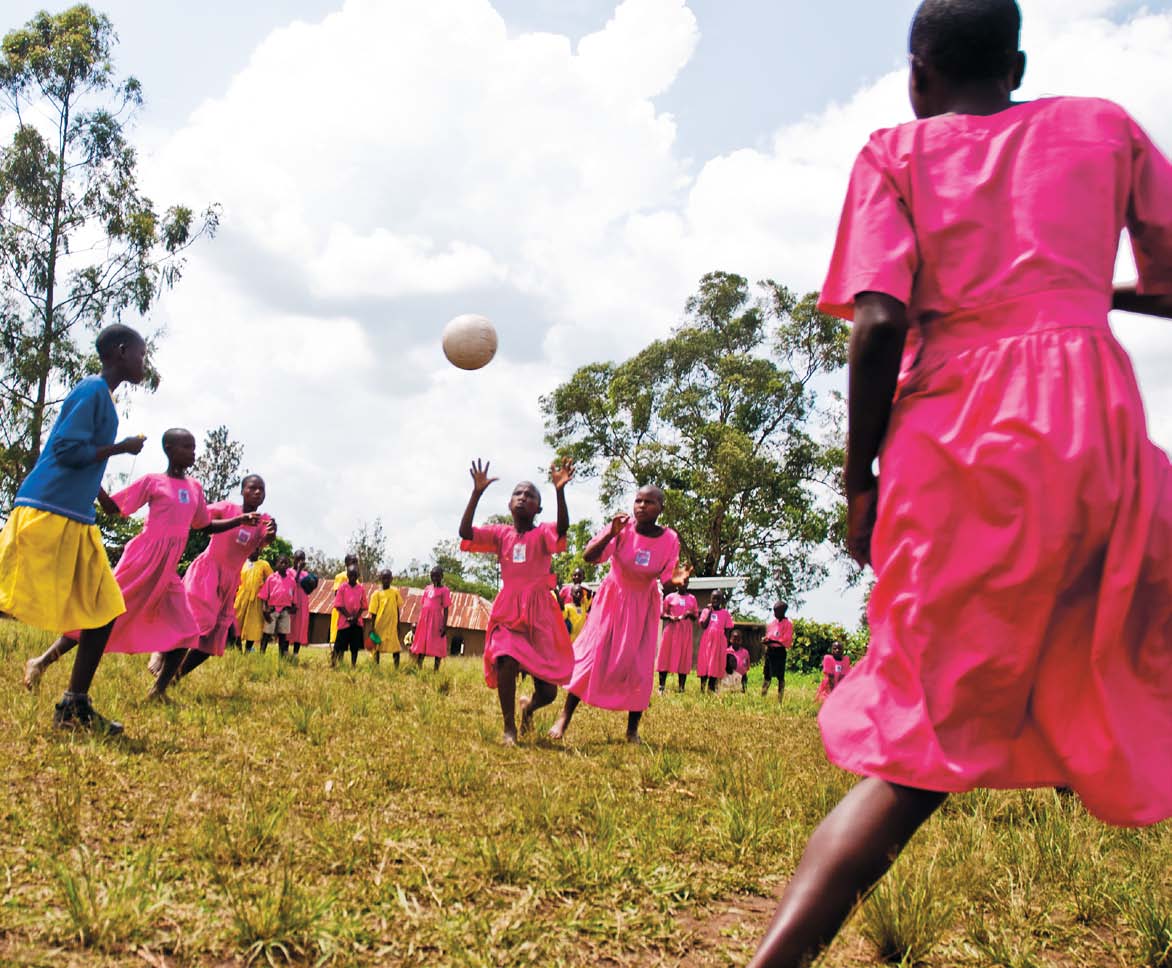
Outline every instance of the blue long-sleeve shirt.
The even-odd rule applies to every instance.
[[[108,385],[101,376],[91,376],[81,381],[66,397],[36,465],[20,486],[14,504],[44,510],[87,524],[95,522],[94,505],[106,466],[106,460],[96,460],[97,449],[114,444],[118,423],[118,415]]]

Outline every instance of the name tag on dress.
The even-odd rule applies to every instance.
[[[184,488],[179,488],[177,495],[179,504],[190,504],[190,498],[189,491]]]
[[[242,528],[238,530],[236,540],[237,544],[242,545],[246,545],[251,541],[253,534],[252,530],[247,528]]]
[[[513,563],[525,563],[527,560],[527,545],[519,543],[512,548],[512,559]]]
[[[648,549],[637,549],[634,557],[635,565],[643,567],[650,565],[651,561],[651,551]]]

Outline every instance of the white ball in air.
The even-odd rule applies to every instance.
[[[442,336],[442,345],[445,356],[454,366],[467,370],[479,369],[491,361],[495,354],[498,346],[497,334],[491,322],[485,316],[474,314],[464,314],[454,318],[445,326]]]

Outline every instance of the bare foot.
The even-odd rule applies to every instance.
[[[521,713],[521,719],[519,732],[521,736],[525,735],[531,730],[533,713],[531,709],[532,701],[531,697],[526,696],[519,698],[518,703]]]
[[[507,730],[502,737],[502,745],[506,747],[515,747],[517,744],[517,738],[515,733]]]
[[[23,683],[26,689],[30,691],[36,690],[38,686],[43,673],[43,670],[38,660],[34,658],[28,660],[25,665],[23,679]]]
[[[556,740],[562,739],[566,728],[565,718],[560,715],[548,732],[549,738]]]
[[[164,692],[161,692],[153,687],[148,693],[146,697],[147,702],[165,705],[174,705],[176,701]]]
[[[642,741],[640,737],[637,733],[628,733],[626,736],[627,743],[635,745],[642,745]]]

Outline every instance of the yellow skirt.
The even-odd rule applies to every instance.
[[[97,526],[80,523],[54,513],[19,505],[12,512],[0,534],[0,610],[31,626],[54,632],[102,627],[125,611],[123,598],[112,571]]]

